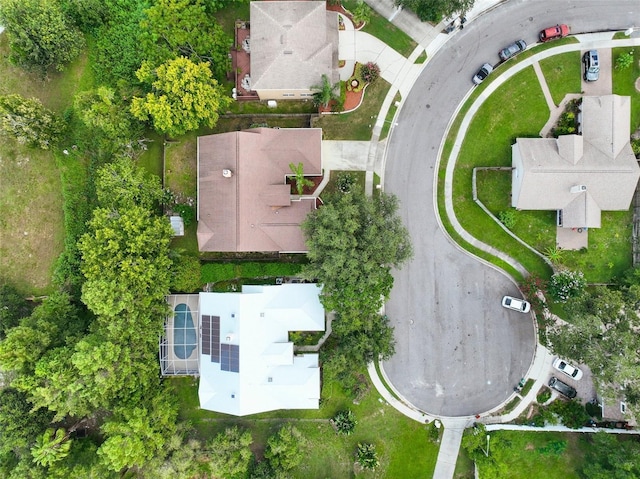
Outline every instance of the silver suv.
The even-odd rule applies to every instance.
[[[578,392],[572,387],[556,378],[552,376],[549,382],[549,387],[554,389],[564,395],[571,399],[575,398]]]
[[[600,67],[599,66],[599,56],[597,50],[589,50],[583,55],[584,73],[584,81],[590,82],[598,80],[599,76]]]

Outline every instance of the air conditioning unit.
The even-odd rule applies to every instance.
[[[572,186],[570,190],[571,193],[579,193],[583,192],[587,190],[587,186],[585,185],[574,185],[576,186]]]

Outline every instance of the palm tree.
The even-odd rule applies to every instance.
[[[338,82],[332,85],[327,75],[323,73],[322,78],[322,85],[312,85],[311,90],[315,92],[313,96],[315,104],[321,105],[326,109],[331,101],[332,100],[338,100],[339,94],[335,91],[339,91],[340,83]]]
[[[42,436],[37,437],[35,445],[30,449],[35,462],[42,466],[47,467],[59,461],[68,455],[71,446],[71,442],[68,435],[63,428],[55,430],[49,427]]]
[[[295,176],[296,187],[298,195],[302,195],[305,186],[310,187],[314,186],[314,182],[308,179],[304,176],[303,163],[299,162],[297,166],[294,163],[290,163],[289,166],[292,172]]]

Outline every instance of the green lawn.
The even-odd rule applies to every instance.
[[[586,439],[587,435],[571,433],[539,432],[509,431],[495,431],[490,433],[492,438],[492,442],[503,441],[505,449],[499,453],[490,454],[498,463],[498,468],[503,471],[508,471],[508,479],[576,479],[584,477],[580,473],[585,460],[585,454],[590,446]],[[566,450],[560,454],[544,453],[540,450],[553,441],[567,441]],[[483,477],[483,469],[479,467],[480,477]]]
[[[371,34],[382,41],[405,57],[409,56],[418,44],[408,35],[386,19],[373,10],[370,21],[363,27],[362,31]],[[341,0],[345,9],[353,11],[357,3],[357,0]]]
[[[353,470],[354,454],[358,442],[372,442],[376,445],[382,467],[373,473],[367,473],[357,476],[367,478],[390,478],[431,477],[439,447],[428,440],[425,426],[402,415],[380,399],[373,386],[358,405],[354,404],[335,383],[323,383],[322,404],[320,410],[279,411],[237,418],[198,409],[197,382],[190,378],[168,380],[175,388],[181,407],[181,419],[189,420],[201,438],[209,438],[228,426],[234,425],[251,430],[254,441],[252,449],[260,457],[267,439],[285,422],[291,422],[304,434],[305,442],[301,445],[305,451],[305,461],[292,472],[290,477],[298,479],[350,478],[355,477]],[[337,436],[328,420],[341,409],[351,408],[359,422],[352,436]]]
[[[567,93],[581,93],[581,66],[580,51],[559,54],[543,60],[539,63],[555,104],[558,106]]]
[[[344,172],[339,170],[331,170],[329,183],[324,188],[321,195],[324,199],[329,196],[338,192],[336,184],[337,178],[339,174]],[[364,194],[366,171],[343,171],[346,173],[348,173],[353,176],[355,180],[355,184],[353,188],[354,191],[359,191]]]
[[[472,169],[477,166],[511,166],[511,146],[517,137],[535,137],[548,118],[548,109],[533,68],[529,67],[513,77],[504,84],[485,102],[472,121],[459,154],[453,181],[453,202],[458,219],[465,229],[475,237],[489,244],[496,246],[518,260],[531,272],[535,272],[544,277],[549,274],[548,269],[539,257],[525,249],[505,232],[474,203],[472,196]]]
[[[162,179],[163,175],[162,168],[162,160],[164,136],[159,134],[152,130],[147,130],[144,135],[149,141],[146,143],[147,149],[138,159],[138,165],[142,167],[150,173],[157,176],[158,178]]]
[[[613,85],[613,93],[631,97],[631,133],[637,129],[640,128],[640,93],[635,88],[635,82],[640,76],[640,47],[630,48],[626,47],[624,48],[616,48],[612,49]],[[626,53],[631,51],[634,51],[634,61],[631,67],[626,69],[615,69],[615,63],[618,56],[622,53]]]
[[[12,139],[3,139],[0,143],[0,207],[2,214],[0,221],[0,269],[2,273],[1,281],[9,281],[26,294],[45,294],[51,290],[51,277],[55,261],[64,249],[64,227],[62,183],[54,152],[27,148],[16,144]],[[88,54],[83,54],[62,73],[52,73],[44,80],[13,65],[8,61],[9,53],[7,34],[1,34],[0,39],[0,94],[16,93],[26,97],[36,97],[46,106],[60,115],[71,103],[75,92],[90,87],[93,80],[91,68],[87,68]],[[70,145],[63,145],[58,151],[65,147],[71,150]]]
[[[344,114],[334,114],[322,115],[318,118],[314,118],[313,126],[322,128],[324,139],[333,140],[357,140],[370,141],[372,134],[372,130],[385,97],[391,85],[382,78],[378,78],[375,82],[366,87],[364,100],[361,106],[353,112]]]

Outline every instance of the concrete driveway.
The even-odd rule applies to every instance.
[[[612,52],[610,48],[604,48],[598,49],[594,46],[592,46],[587,43],[581,53],[581,62],[583,54],[591,49],[597,49],[598,51],[600,64],[600,70],[599,79],[594,82],[588,82],[584,80],[584,64],[581,63],[581,88],[585,96],[589,96],[608,95],[612,94],[612,76],[611,72],[612,62]],[[590,35],[590,37],[595,39],[596,35]]]

